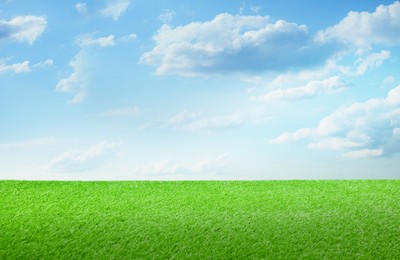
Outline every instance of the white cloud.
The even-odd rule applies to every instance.
[[[48,168],[54,171],[68,172],[72,172],[89,170],[94,169],[98,167],[103,163],[115,155],[115,150],[117,146],[115,143],[111,143],[103,141],[85,150],[78,150],[67,152],[49,163]]]
[[[6,40],[24,42],[31,44],[43,33],[46,27],[47,23],[46,18],[41,16],[18,16],[8,21],[0,20],[0,40]]]
[[[294,132],[291,132],[283,133],[279,136],[271,141],[271,143],[276,143],[278,144],[288,142],[294,142],[304,138],[309,137],[313,135],[314,130],[310,128],[301,128]]]
[[[345,153],[345,156],[351,158],[363,158],[374,157],[378,157],[382,155],[383,154],[383,150],[381,149],[364,149],[362,150],[358,150],[352,151]]]
[[[93,38],[89,35],[86,35],[78,38],[77,43],[82,47],[98,46],[102,47],[106,47],[113,46],[115,45],[114,36],[115,35],[111,35],[104,37],[97,38]]]
[[[390,58],[392,56],[391,55],[390,51],[382,50],[381,52],[377,53],[373,53],[365,57],[358,59],[356,62],[357,65],[356,74],[361,75],[363,75],[367,70],[372,68],[376,68],[382,65],[385,60]]]
[[[162,13],[158,16],[158,20],[165,24],[169,24],[171,22],[173,18],[176,14],[176,12],[170,9],[164,9]]]
[[[131,1],[129,0],[110,0],[107,5],[104,9],[100,10],[100,14],[106,17],[111,17],[115,20],[118,20],[121,15],[128,9],[131,3]]]
[[[309,148],[318,150],[321,149],[329,149],[338,150],[361,147],[371,139],[367,136],[358,136],[358,139],[356,136],[355,140],[352,140],[347,137],[345,138],[340,138],[336,137],[328,138],[330,137],[315,142],[310,144]]]
[[[44,67],[53,65],[54,61],[52,59],[48,59],[37,63],[32,66],[35,68],[42,68]]]
[[[7,72],[19,73],[23,73],[30,72],[31,70],[29,64],[31,63],[28,61],[24,61],[20,63],[8,64],[4,64],[3,61],[0,60],[0,73]]]
[[[42,138],[37,138],[29,140],[23,141],[23,142],[4,144],[0,144],[0,148],[35,148],[45,146],[53,146],[59,143],[61,141],[60,140],[54,137],[40,137]]]
[[[86,15],[88,12],[88,8],[86,3],[82,3],[78,2],[79,3],[76,3],[74,7],[75,7],[75,8],[78,12],[79,13],[82,15]]]
[[[397,1],[389,5],[381,5],[376,8],[375,12],[371,13],[367,12],[357,12],[351,11],[341,22],[318,33],[317,39],[323,42],[333,39],[343,40],[361,46],[367,46],[372,44],[395,45],[400,44],[400,2]]]
[[[53,60],[49,59],[42,61],[32,65],[31,67],[30,62],[31,61],[24,61],[19,63],[7,64],[6,63],[6,62],[11,59],[3,59],[5,60],[0,60],[0,74],[3,73],[7,72],[18,73],[27,73],[32,71],[32,69],[43,68],[47,66],[49,66],[53,64]]]
[[[341,78],[337,76],[333,76],[323,80],[313,80],[307,83],[305,86],[288,88],[281,88],[271,91],[257,98],[261,101],[284,100],[292,101],[290,100],[297,100],[312,97],[322,93],[325,94],[331,94],[340,92],[346,89],[347,85],[345,81]]]
[[[305,25],[299,25],[281,20],[273,22],[267,16],[250,16],[232,15],[224,13],[216,16],[213,20],[205,22],[194,22],[186,25],[173,28],[164,24],[153,37],[156,43],[155,47],[141,56],[140,62],[146,64],[157,66],[156,74],[200,75],[216,73],[239,72],[258,72],[268,70],[278,71],[290,68],[309,67],[324,62],[333,50],[332,46],[327,46],[316,44],[309,35]]]
[[[135,41],[137,39],[137,35],[134,33],[131,34],[126,36],[124,36],[118,39],[118,41],[123,42]]]
[[[341,108],[321,120],[316,128],[303,128],[293,132],[283,133],[271,142],[279,143],[296,141],[305,138],[310,138],[314,140],[308,147],[315,149],[325,149],[350,150],[345,155],[349,157],[381,156],[394,154],[400,152],[400,136],[397,131],[400,127],[400,85],[390,91],[386,98],[378,98],[370,99],[363,103],[355,103],[349,106]]]
[[[138,107],[134,106],[135,107],[126,107],[113,110],[105,112],[98,114],[99,115],[109,117],[134,117],[138,115],[141,111],[142,110]]]
[[[58,91],[68,93],[73,95],[73,99],[69,102],[74,103],[79,103],[83,101],[85,97],[86,93],[86,89],[88,84],[87,71],[87,63],[86,59],[87,59],[85,51],[82,50],[71,60],[70,65],[74,71],[69,76],[60,80],[57,84],[55,90]]]

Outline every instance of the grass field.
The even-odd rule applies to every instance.
[[[400,181],[225,181],[177,182],[52,182],[0,181],[0,259],[80,259],[84,258],[97,259],[223,259],[227,258],[308,259],[400,259]]]

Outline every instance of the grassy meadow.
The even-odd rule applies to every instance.
[[[161,182],[134,181],[120,182],[66,182],[0,181],[0,259],[247,259],[400,259],[400,181],[369,180],[365,181],[193,181]]]

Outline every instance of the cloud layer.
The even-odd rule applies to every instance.
[[[152,50],[143,54],[140,60],[142,63],[157,66],[156,74],[197,75],[240,71],[245,72],[258,72],[268,70],[279,71],[291,68],[309,67],[324,62],[333,51],[332,46],[316,43],[309,34],[305,25],[299,25],[282,20],[274,22],[267,16],[251,16],[233,15],[224,13],[216,16],[213,20],[205,22],[194,22],[187,25],[174,28],[164,24],[154,37],[156,45]]]

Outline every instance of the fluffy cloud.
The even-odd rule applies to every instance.
[[[333,76],[323,80],[315,80],[308,82],[305,86],[288,88],[280,88],[269,92],[257,98],[261,101],[284,100],[292,101],[312,97],[322,93],[328,94],[337,93],[347,88],[346,82],[341,78],[337,76]]]
[[[115,143],[110,143],[103,141],[85,150],[81,150],[71,151],[66,153],[55,159],[49,164],[48,168],[54,171],[71,172],[90,170],[96,168],[111,157],[115,155],[115,150],[117,146]]]
[[[83,101],[85,97],[86,93],[85,94],[88,83],[87,72],[86,55],[85,51],[81,50],[73,59],[70,63],[71,68],[72,67],[73,71],[69,76],[60,80],[57,84],[55,90],[58,91],[68,93],[73,95],[73,99],[69,102],[74,103],[79,103]]]
[[[8,64],[4,64],[0,59],[0,73],[5,72],[12,72],[17,73],[30,72],[30,70],[31,70],[29,65],[30,63],[29,61],[25,61],[20,63]]]
[[[6,40],[24,42],[31,44],[43,33],[46,27],[47,23],[46,18],[41,16],[18,16],[8,21],[0,20],[0,40]]]
[[[93,38],[89,35],[86,35],[79,38],[78,37],[77,43],[82,47],[98,46],[102,47],[115,46],[114,35],[110,35],[106,37]]]
[[[281,143],[295,141],[305,138],[310,138],[314,141],[308,146],[313,149],[325,149],[346,150],[345,156],[354,158],[365,157],[372,157],[389,155],[400,152],[400,85],[390,91],[386,98],[377,98],[368,100],[363,103],[356,103],[338,110],[321,120],[316,128],[303,128],[293,132],[284,133],[271,141],[274,143]]]
[[[143,54],[140,59],[142,63],[157,66],[156,74],[198,75],[216,73],[223,73],[235,71],[250,72],[257,72],[267,70],[279,71],[290,68],[309,67],[324,62],[333,50],[333,45],[328,46],[315,43],[309,34],[305,25],[299,25],[281,20],[273,22],[266,16],[248,16],[224,14],[219,14],[213,20],[205,22],[196,22],[174,28],[164,24],[154,37],[156,45],[152,50]]]
[[[381,5],[376,8],[375,12],[371,13],[367,12],[349,12],[345,18],[337,24],[322,31],[317,35],[317,39],[324,42],[334,39],[343,40],[360,46],[364,46],[373,44],[394,45],[400,44],[400,2],[397,1],[392,4],[385,6],[386,5]]]
[[[104,9],[100,10],[100,14],[106,17],[111,17],[115,20],[118,20],[121,15],[127,10],[131,3],[131,1],[129,0],[110,0],[107,5]]]

